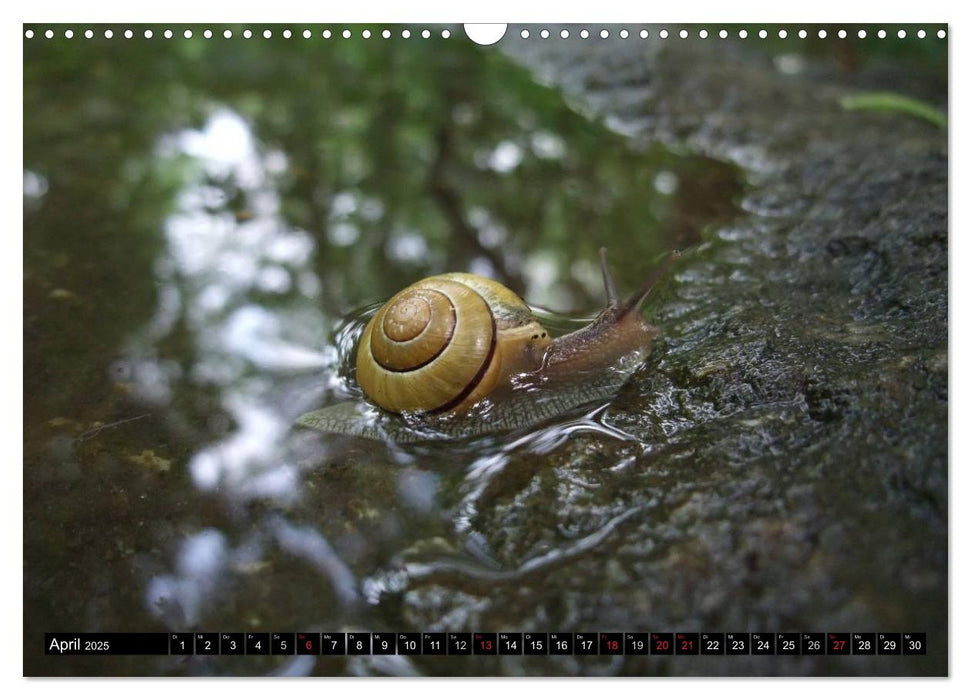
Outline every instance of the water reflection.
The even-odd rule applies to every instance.
[[[190,536],[181,544],[174,573],[155,577],[146,588],[146,606],[154,613],[167,621],[171,629],[191,628],[197,626],[203,619],[202,611],[211,604],[211,599],[219,590],[219,578],[226,568],[229,557],[228,548],[225,537],[221,532],[210,529]]]
[[[23,176],[23,191],[25,203],[32,205],[46,194],[48,187],[47,179],[42,175],[25,169]]]
[[[170,331],[173,321],[184,318],[195,344],[191,381],[223,387],[221,403],[235,428],[225,439],[198,452],[188,462],[189,473],[200,490],[224,488],[243,498],[265,498],[287,501],[297,498],[298,470],[287,458],[282,444],[292,417],[276,405],[278,388],[267,380],[268,373],[287,375],[323,370],[329,357],[299,341],[318,336],[319,330],[302,335],[298,329],[323,329],[327,324],[316,303],[319,286],[310,265],[315,241],[305,232],[290,230],[281,219],[274,178],[286,169],[286,157],[276,152],[259,153],[253,133],[243,118],[228,109],[218,109],[201,130],[185,130],[161,141],[157,152],[166,159],[192,158],[192,173],[177,197],[178,210],[165,221],[167,248],[157,265],[161,304],[155,317],[132,345],[149,349]],[[162,372],[139,372],[136,378],[137,391],[142,398],[166,399],[166,384],[179,378]],[[226,208],[231,190],[246,203],[245,220]],[[267,307],[276,298],[288,299],[285,306]],[[300,296],[291,295],[294,280],[298,282]],[[185,308],[183,316],[176,313],[177,306]],[[264,301],[252,304],[254,296]]]
[[[313,528],[308,526],[294,526],[282,519],[276,517],[272,522],[272,530],[280,546],[285,550],[306,560],[329,581],[340,603],[346,606],[355,604],[359,601],[358,586],[355,576],[323,536]]]
[[[254,399],[244,404],[245,398],[226,397],[224,406],[236,422],[235,432],[227,439],[197,453],[189,460],[188,469],[195,483],[202,490],[229,489],[238,496],[267,497],[287,500],[295,497],[294,490],[297,486],[295,466],[277,462],[283,456],[280,444],[282,438],[289,430],[289,422]]]
[[[471,462],[463,487],[467,492],[459,508],[460,515],[456,521],[457,532],[467,531],[479,508],[479,502],[488,491],[496,491],[505,470],[512,459],[532,455],[539,457],[550,453],[574,435],[589,433],[624,441],[636,441],[633,436],[611,425],[603,418],[610,403],[600,405],[578,418],[559,421],[555,424],[529,433],[502,446],[493,453],[487,453]],[[543,461],[537,458],[533,463],[542,469]]]
[[[408,560],[403,557],[392,572],[383,572],[364,583],[370,600],[377,602],[384,596],[412,588],[434,585],[444,585],[480,595],[488,595],[498,585],[526,585],[593,552],[621,529],[628,522],[635,521],[656,504],[649,503],[630,508],[621,514],[606,521],[603,525],[587,535],[577,538],[568,546],[554,548],[544,554],[524,560],[517,566],[511,568],[489,567],[465,558],[447,556],[444,552],[425,561]]]

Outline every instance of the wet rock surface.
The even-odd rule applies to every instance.
[[[781,72],[771,57],[727,43],[693,41],[517,41],[519,29],[512,27],[502,49],[543,81],[561,87],[576,107],[629,136],[634,148],[658,141],[738,165],[750,182],[738,220],[705,232],[702,244],[689,251],[652,314],[664,331],[652,356],[606,412],[603,421],[636,439],[625,441],[589,430],[550,444],[535,435],[493,456],[480,456],[455,488],[454,522],[467,543],[466,552],[404,552],[392,568],[368,580],[374,602],[405,628],[607,631],[925,631],[929,652],[925,657],[504,657],[461,664],[422,658],[425,673],[747,674],[945,674],[947,670],[947,131],[905,114],[845,111],[838,100],[868,84],[866,73],[849,76],[810,61],[798,75]],[[886,90],[887,74],[882,71],[873,83]]]

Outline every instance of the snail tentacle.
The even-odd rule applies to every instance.
[[[652,272],[642,285],[634,292],[626,303],[622,306],[622,314],[625,315],[639,312],[644,302],[657,283],[666,273],[672,263],[680,257],[680,251],[674,250],[668,256],[662,264]]]
[[[620,303],[620,298],[617,289],[615,280],[609,268],[607,261],[607,248],[602,246],[599,250],[599,254],[601,265],[601,269],[607,300],[607,308],[614,308],[618,307]]]

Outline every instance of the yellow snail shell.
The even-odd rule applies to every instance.
[[[527,305],[511,291],[493,280],[469,273],[450,273],[420,280],[392,297],[369,322],[362,336],[357,353],[356,380],[368,398],[382,408],[393,413],[416,412],[444,413],[461,411],[475,404],[515,375],[539,369],[551,341],[549,335],[535,319]]]

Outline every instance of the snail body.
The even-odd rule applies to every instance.
[[[356,362],[356,379],[370,405],[350,401],[303,415],[296,424],[325,432],[351,434],[403,442],[452,437],[467,437],[528,425],[532,425],[583,404],[611,396],[648,356],[658,329],[648,324],[640,313],[643,302],[678,253],[673,253],[626,302],[621,300],[607,265],[605,248],[599,254],[608,304],[589,325],[553,340],[521,298],[497,282],[469,273],[449,273],[421,280],[393,296],[369,321],[359,341]]]

